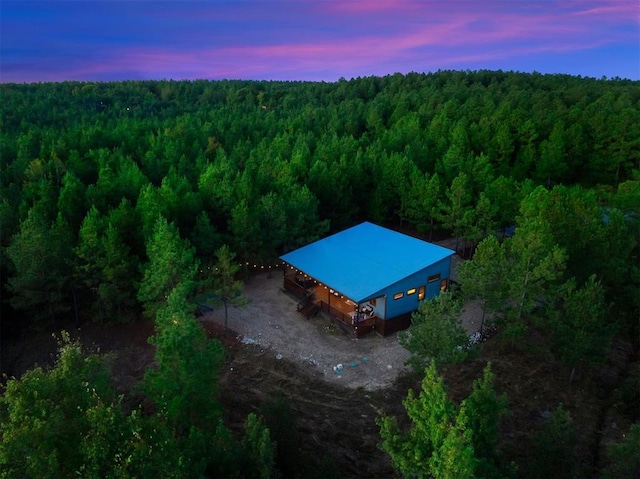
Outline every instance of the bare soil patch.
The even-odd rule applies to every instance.
[[[148,338],[154,334],[154,324],[152,320],[140,319],[136,322],[124,324],[105,324],[87,323],[78,328],[72,322],[56,324],[57,329],[50,328],[42,331],[25,331],[20,335],[2,339],[0,347],[0,379],[2,383],[13,377],[19,378],[27,371],[37,366],[45,368],[52,367],[56,359],[62,330],[66,330],[72,340],[78,340],[86,351],[105,355],[112,372],[117,390],[121,393],[129,393],[134,385],[141,380],[146,369],[153,364],[155,348],[148,343]]]
[[[338,381],[327,381],[319,374],[310,375],[311,367],[307,364],[276,358],[272,351],[253,345],[240,345],[228,349],[228,360],[220,377],[220,398],[226,414],[226,422],[232,430],[240,432],[248,414],[252,411],[261,415],[264,406],[282,399],[288,404],[295,420],[295,429],[299,442],[289,451],[305,462],[295,477],[333,477],[332,473],[323,476],[320,472],[328,463],[331,471],[338,472],[338,477],[368,478],[375,477],[395,477],[389,457],[378,448],[380,437],[376,419],[382,411],[395,414],[401,414],[401,400],[406,394],[406,389],[390,387],[380,391],[367,391],[344,386]]]
[[[282,273],[256,275],[247,283],[243,295],[251,301],[246,307],[229,307],[228,318],[228,328],[237,333],[239,341],[249,347],[256,347],[260,353],[279,360],[285,359],[296,364],[307,374],[352,388],[379,389],[390,385],[405,368],[404,363],[408,356],[407,351],[400,345],[396,336],[384,338],[371,334],[359,339],[347,336],[325,316],[321,315],[307,319],[296,310],[297,300],[282,289]],[[224,324],[224,308],[219,308],[202,316],[203,323],[214,322],[220,327]],[[337,374],[333,369],[342,364],[342,374]]]
[[[237,340],[246,345],[257,347],[260,353],[279,360],[286,359],[296,364],[304,371],[314,377],[355,389],[362,388],[369,391],[381,389],[392,385],[399,375],[407,371],[405,363],[410,354],[400,345],[396,334],[382,338],[373,332],[359,339],[345,334],[326,317],[321,314],[308,319],[296,311],[297,300],[283,289],[282,272],[257,274],[246,284],[243,295],[251,301],[246,307],[228,307],[228,329],[237,333]],[[467,305],[461,318],[470,333],[478,330],[481,312],[477,303]],[[224,308],[220,307],[201,317],[206,328],[215,325],[216,330],[224,326]],[[334,369],[342,365],[341,374]]]

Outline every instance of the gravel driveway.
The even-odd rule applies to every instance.
[[[278,359],[284,358],[309,368],[310,372],[332,382],[340,383],[348,387],[369,390],[381,389],[391,385],[401,372],[407,368],[404,363],[410,354],[399,344],[396,334],[382,338],[373,333],[359,339],[345,335],[322,314],[318,314],[315,318],[307,319],[296,311],[297,300],[283,290],[283,277],[280,271],[253,276],[245,286],[243,295],[250,300],[248,306],[237,308],[230,305],[228,313],[228,328],[236,332],[245,345],[269,351]],[[478,305],[469,305],[463,313],[463,323],[471,333],[477,329]],[[224,309],[220,307],[203,315],[202,321],[212,321],[220,325],[224,325]]]

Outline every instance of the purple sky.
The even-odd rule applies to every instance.
[[[450,69],[461,70],[496,69],[548,73],[560,73],[596,77],[640,79],[640,2],[636,0],[504,0],[498,1],[464,0],[435,1],[423,0],[237,0],[163,1],[141,0],[102,1],[88,0],[62,1],[2,0],[0,7],[0,82],[26,82],[74,80],[205,79],[308,80],[334,81],[343,78]]]

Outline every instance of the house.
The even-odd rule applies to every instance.
[[[300,299],[298,310],[308,316],[320,310],[329,314],[343,329],[353,332],[357,337],[374,330],[382,336],[407,328],[410,324],[411,313],[417,309],[420,301],[432,298],[448,286],[451,261],[454,251],[368,222],[364,222],[281,256],[284,266],[284,288]]]

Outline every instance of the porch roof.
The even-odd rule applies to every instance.
[[[373,297],[389,286],[425,268],[454,254],[454,251],[368,222],[365,222],[300,248],[282,256],[282,260],[357,303]]]

